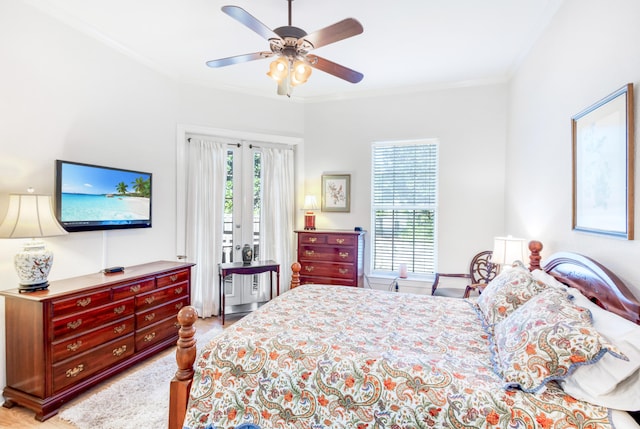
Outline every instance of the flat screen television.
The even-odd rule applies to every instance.
[[[143,172],[60,160],[56,160],[55,210],[58,221],[69,232],[116,229],[147,228],[152,226],[152,174]]]

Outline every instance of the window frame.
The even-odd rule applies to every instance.
[[[371,238],[370,255],[370,275],[376,277],[398,277],[398,267],[395,267],[391,270],[376,269],[376,212],[380,209],[391,210],[402,210],[406,209],[417,210],[430,210],[434,212],[433,225],[433,231],[432,250],[433,254],[431,272],[412,272],[410,266],[408,274],[410,279],[419,279],[432,280],[437,266],[438,221],[439,199],[439,169],[440,141],[436,138],[424,138],[424,139],[393,141],[385,141],[373,142],[371,148],[371,196],[371,230],[370,234]],[[375,162],[376,148],[380,147],[399,146],[415,146],[418,145],[431,145],[435,146],[435,172],[433,176],[435,180],[435,187],[433,200],[433,204],[389,205],[383,204],[377,205],[375,197],[375,186],[376,182],[375,171]],[[392,260],[392,264],[398,265],[409,261]]]

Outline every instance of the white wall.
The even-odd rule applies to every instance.
[[[54,189],[54,159],[62,159],[153,172],[153,227],[149,229],[75,233],[45,240],[56,255],[50,280],[96,272],[108,265],[129,265],[161,259],[174,260],[176,256],[175,202],[176,198],[175,175],[176,131],[179,124],[190,124],[205,127],[239,130],[298,137],[302,135],[303,109],[296,103],[225,93],[179,84],[137,63],[115,51],[20,2],[3,0],[0,5],[0,165],[0,216],[6,212],[7,194],[24,192],[31,185],[40,193],[52,193]],[[17,287],[18,279],[13,267],[13,255],[19,250],[22,240],[0,240],[0,290]],[[0,298],[0,387],[5,385],[4,300]]]
[[[550,25],[511,81],[510,96],[509,142],[507,151],[506,220],[507,229],[518,235],[541,240],[544,245],[543,258],[556,251],[575,251],[594,258],[618,274],[640,298],[640,271],[637,264],[640,259],[640,190],[637,172],[635,182],[636,240],[630,241],[572,231],[571,117],[627,83],[636,83],[635,124],[639,123],[639,109],[640,92],[637,84],[640,80],[640,27],[638,23],[640,4],[637,0],[565,0]],[[640,147],[640,140],[636,136],[636,147]]]
[[[371,142],[381,141],[437,138],[440,142],[439,210],[438,229],[438,270],[442,272],[465,272],[474,253],[492,248],[493,236],[504,234],[504,166],[506,141],[507,99],[506,85],[489,85],[477,87],[457,88],[380,97],[307,104],[305,110],[305,194],[314,194],[320,199],[322,174],[351,173],[351,213],[317,213],[316,224],[318,228],[353,229],[356,225],[371,231],[370,197],[371,169]],[[370,251],[370,242],[366,242],[365,247]]]

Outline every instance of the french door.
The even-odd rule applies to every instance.
[[[260,148],[252,144],[245,142],[229,145],[227,151],[227,171],[225,191],[222,263],[242,262],[242,250],[245,245],[249,245],[252,251],[253,260],[261,259],[260,236],[262,229],[262,154]],[[264,273],[259,275],[232,275],[225,278],[224,286],[226,305],[229,312],[250,310],[260,302],[267,301],[269,297],[268,282],[265,278],[269,273]]]

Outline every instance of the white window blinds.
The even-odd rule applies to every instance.
[[[372,152],[372,166],[373,266],[373,272],[396,272],[401,262],[406,264],[410,273],[429,274],[434,272],[435,256],[437,206],[438,140],[426,140],[409,143],[375,143]]]

